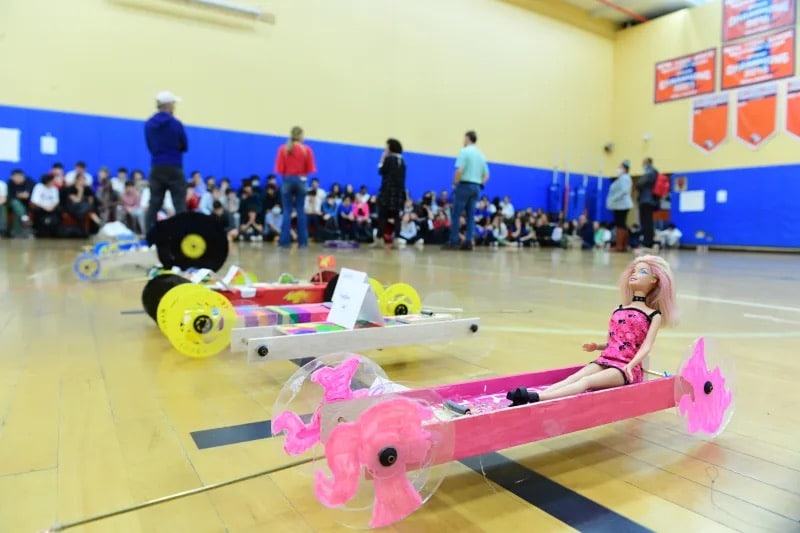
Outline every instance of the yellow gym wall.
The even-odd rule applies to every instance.
[[[554,8],[552,0],[515,0],[530,3],[529,9],[497,0],[236,0],[244,4],[265,6],[278,17],[275,25],[256,23],[165,0],[8,0],[0,3],[0,104],[142,119],[152,113],[154,93],[167,88],[184,98],[178,113],[187,123],[207,127],[285,135],[293,124],[303,125],[309,137],[350,144],[381,146],[388,135],[399,137],[410,151],[450,155],[459,147],[466,128],[477,129],[481,145],[493,161],[550,168],[556,155],[569,156],[571,171],[597,171],[601,146],[611,138],[614,40],[586,17],[582,27],[563,22],[576,14],[569,6]],[[546,14],[537,13],[537,4],[546,6]]]
[[[735,138],[736,91],[730,91],[729,135],[727,141],[711,154],[707,154],[690,144],[690,126],[692,98],[654,105],[654,86],[655,64],[660,61],[711,48],[717,48],[716,89],[720,91],[722,8],[720,0],[702,6],[680,11],[618,33],[614,49],[615,72],[614,91],[613,136],[615,144],[614,159],[615,165],[624,158],[631,159],[636,174],[641,171],[641,160],[645,155],[653,156],[657,168],[667,172],[767,166],[797,162],[798,142],[781,131],[784,114],[783,80],[779,82],[779,127],[776,135],[758,150],[750,149]],[[646,132],[652,136],[649,142],[642,141]]]

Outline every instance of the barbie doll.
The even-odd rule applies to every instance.
[[[521,387],[508,392],[507,397],[514,406],[565,397],[593,390],[599,390],[642,382],[644,374],[642,363],[651,351],[660,327],[674,325],[677,320],[675,289],[672,272],[668,263],[661,257],[646,255],[633,260],[621,275],[619,283],[623,303],[611,315],[608,339],[604,344],[588,343],[583,345],[584,352],[602,351],[599,357],[571,376],[538,392]]]

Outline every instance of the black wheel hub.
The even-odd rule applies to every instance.
[[[205,315],[201,315],[194,319],[193,327],[196,332],[200,334],[206,334],[210,332],[213,326],[213,322],[210,316]]]
[[[392,447],[387,447],[380,451],[378,458],[381,465],[385,467],[389,467],[393,465],[397,460],[398,453],[396,449]]]

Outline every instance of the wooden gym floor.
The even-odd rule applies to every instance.
[[[28,532],[279,465],[289,461],[282,451],[282,438],[263,438],[277,393],[297,367],[289,361],[254,366],[228,353],[206,360],[189,360],[174,352],[147,316],[120,312],[140,309],[141,273],[99,283],[78,282],[71,267],[81,242],[5,241],[0,249],[0,332],[0,532]],[[405,532],[540,531],[800,531],[800,397],[797,393],[800,345],[797,256],[679,252],[666,254],[676,269],[683,320],[678,328],[661,332],[651,366],[674,372],[688,344],[701,333],[715,337],[736,364],[736,414],[726,432],[712,444],[686,436],[673,410],[452,464],[450,475],[430,502],[392,530]],[[338,265],[364,270],[385,284],[407,281],[432,303],[461,305],[482,319],[483,328],[472,345],[415,347],[368,353],[396,381],[413,387],[583,363],[582,341],[603,339],[609,314],[619,301],[612,285],[629,256],[578,251],[482,250],[472,254],[410,249],[388,253],[379,248],[337,253]],[[342,530],[314,498],[308,477],[290,470],[75,529],[84,532],[294,532]],[[275,279],[283,271],[307,277],[322,249],[278,253],[269,245],[233,248],[230,261],[253,271],[262,279]],[[196,441],[191,433],[211,429],[214,443]]]

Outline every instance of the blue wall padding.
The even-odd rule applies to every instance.
[[[800,247],[800,181],[794,175],[800,165],[676,173],[687,176],[690,190],[707,190],[705,211],[698,213],[679,212],[679,194],[673,194],[673,220],[683,232],[686,244],[705,242],[695,237],[698,230],[710,234],[714,244],[748,246]],[[20,129],[22,142],[20,163],[0,162],[0,178],[6,179],[12,168],[20,167],[36,179],[55,162],[62,162],[68,171],[77,160],[85,160],[93,174],[101,166],[148,170],[149,160],[144,141],[143,122],[147,117],[137,120],[6,106],[0,106],[0,127]],[[197,169],[218,179],[227,175],[237,187],[242,178],[255,174],[263,177],[272,172],[275,154],[284,137],[269,135],[187,126],[191,147],[185,163],[186,172]],[[334,182],[366,185],[374,193],[379,183],[376,166],[383,148],[383,139],[377,139],[375,148],[312,140],[308,143],[315,149],[321,182],[326,189]],[[531,207],[549,209],[553,170],[490,163],[491,179],[484,193],[491,198],[508,194],[517,208]],[[416,199],[429,190],[439,191],[451,188],[454,158],[459,147],[455,145],[452,156],[437,156],[410,151],[405,154],[409,170],[408,187]],[[612,219],[604,204],[610,180],[601,180],[599,192],[596,177],[590,177],[584,197],[589,219],[607,221]],[[48,133],[58,138],[58,153],[54,156],[41,154],[39,138]],[[583,175],[570,173],[570,191],[577,191],[583,184]],[[580,215],[579,198],[570,194],[570,219]],[[557,205],[563,205],[564,172],[559,172]],[[716,190],[727,190],[728,203],[716,204]]]
[[[85,160],[92,174],[101,166],[108,166],[113,174],[119,166],[148,172],[149,158],[144,142],[143,123],[146,118],[135,120],[45,110],[0,106],[0,127],[21,129],[21,159],[19,163],[0,162],[0,174],[5,180],[13,167],[20,167],[37,180],[54,162],[61,162],[69,171],[77,160]],[[190,148],[183,165],[187,173],[195,169],[217,178],[230,177],[235,188],[246,177],[256,173],[263,178],[273,170],[275,153],[285,137],[198,127],[186,125]],[[312,140],[307,141],[314,149],[322,187],[329,188],[332,183],[364,185],[374,192],[378,186],[377,163],[383,150],[382,139],[377,139],[375,148]],[[484,192],[491,198],[508,194],[517,208],[530,206],[546,208],[552,174],[550,170],[495,163],[490,163],[491,179]],[[427,190],[439,191],[451,188],[455,155],[459,147],[455,146],[453,156],[436,156],[411,151],[404,154],[409,168],[408,187],[414,198],[419,198]],[[58,153],[54,156],[40,153],[40,137],[49,133],[58,139]],[[596,177],[589,180],[596,189]],[[583,178],[572,176],[576,184]]]
[[[705,210],[700,212],[680,212],[680,193],[672,193],[672,220],[683,234],[682,242],[689,244],[711,244],[733,246],[750,246],[800,248],[800,181],[797,176],[800,165],[777,166],[674,173],[672,177],[687,176],[689,191],[705,190]],[[717,203],[717,191],[727,191],[727,202]],[[710,241],[697,237],[698,231],[710,236]]]

